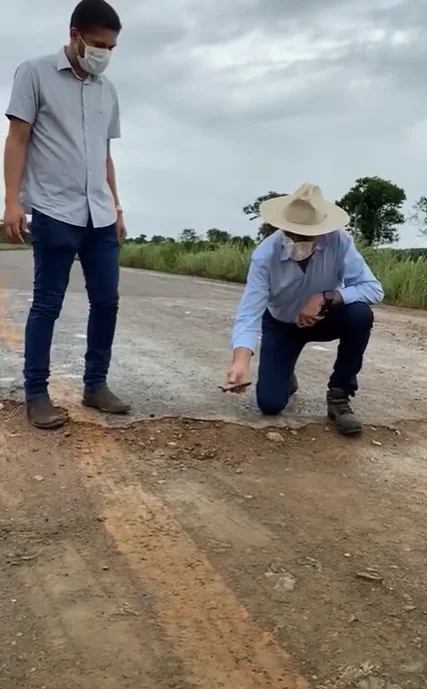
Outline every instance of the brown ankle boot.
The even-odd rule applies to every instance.
[[[67,415],[65,411],[60,408],[53,405],[48,395],[43,396],[26,401],[26,410],[28,419],[33,426],[40,429],[54,429],[63,426],[67,421]]]
[[[114,414],[126,414],[131,410],[131,406],[123,401],[111,392],[108,386],[105,384],[91,392],[85,390],[82,402],[84,406],[93,408],[105,413]]]

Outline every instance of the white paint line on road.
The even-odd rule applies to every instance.
[[[235,289],[241,289],[241,286],[234,283],[227,283],[204,279],[195,279],[193,284],[199,284],[212,286],[221,289],[229,290],[234,288]]]
[[[126,273],[137,274],[141,277],[144,276],[148,276],[166,279],[176,279],[185,278],[188,276],[176,275],[177,274],[159,273],[154,271],[150,271],[141,269],[129,268],[122,268],[121,270]]]
[[[212,287],[216,287],[223,290],[230,290],[241,291],[242,285],[233,282],[229,282],[205,278],[201,279],[196,278],[193,276],[170,273],[163,273],[154,271],[150,271],[142,269],[128,268],[122,268],[122,272],[138,275],[141,277],[152,277],[167,280],[174,280],[189,281],[196,284],[208,285]]]
[[[331,351],[329,349],[320,345],[312,345],[312,349],[318,351],[327,352]]]

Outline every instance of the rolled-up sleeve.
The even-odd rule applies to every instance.
[[[342,269],[342,274],[344,286],[338,290],[345,304],[360,302],[371,304],[378,304],[383,300],[384,296],[383,288],[371,270],[362,256],[356,248],[352,239],[348,237],[348,244],[345,250]]]
[[[39,104],[39,89],[38,76],[35,65],[29,61],[20,65],[16,71],[14,77],[11,96],[9,104],[5,114],[10,119],[16,118],[33,125],[37,115]]]
[[[113,105],[110,120],[108,131],[108,140],[115,139],[122,137],[121,136],[120,107],[117,93],[115,88],[112,85],[113,95]]]
[[[270,292],[270,280],[268,267],[263,262],[253,259],[251,263],[243,296],[241,300],[238,308],[232,335],[232,346],[233,350],[242,347],[255,351],[258,338],[261,328],[261,322],[262,316],[268,304]]]

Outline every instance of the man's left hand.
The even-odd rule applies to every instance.
[[[315,294],[308,300],[296,319],[296,323],[298,327],[312,327],[325,318],[320,315],[321,310],[325,303],[323,294]]]
[[[125,225],[123,213],[120,211],[118,214],[116,223],[116,227],[117,237],[120,244],[122,244],[126,238],[127,236],[127,231]]]

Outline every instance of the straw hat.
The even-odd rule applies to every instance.
[[[290,195],[270,199],[263,202],[260,206],[260,214],[263,220],[273,226],[297,235],[312,236],[324,235],[345,227],[349,221],[349,216],[344,210],[332,203],[325,201],[320,187],[306,183]]]

